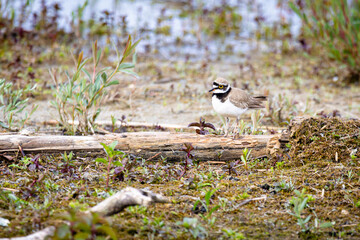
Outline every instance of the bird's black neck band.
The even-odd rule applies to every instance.
[[[226,98],[231,91],[231,87],[229,87],[229,88],[226,92],[222,93],[213,93],[212,96],[216,96],[217,98],[221,100]]]

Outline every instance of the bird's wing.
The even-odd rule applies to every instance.
[[[230,102],[234,104],[236,106],[243,109],[253,109],[264,108],[263,101],[266,101],[267,97],[265,96],[260,95],[254,96],[249,95],[247,92],[241,89],[235,88],[233,88],[232,91],[232,95],[230,99]]]
[[[236,106],[236,107],[240,108],[245,109],[249,108],[249,106],[248,102],[250,98],[250,95],[246,92],[240,89],[236,88],[232,88],[231,93],[232,94],[230,98],[230,102]]]

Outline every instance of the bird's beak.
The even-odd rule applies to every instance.
[[[215,88],[211,88],[213,89],[209,90],[209,92],[212,92],[217,89]]]

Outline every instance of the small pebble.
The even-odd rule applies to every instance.
[[[7,227],[10,222],[9,220],[4,218],[0,217],[0,226],[5,227]]]
[[[341,209],[341,214],[344,215],[348,215],[349,213],[347,210],[343,209],[342,211]]]

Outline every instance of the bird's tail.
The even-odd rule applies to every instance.
[[[267,100],[267,96],[263,95],[253,95],[252,97],[252,101],[250,101],[249,105],[249,109],[255,109],[264,108],[263,102]]]
[[[255,95],[252,97],[260,101],[266,101],[267,100],[267,96],[263,95]]]

